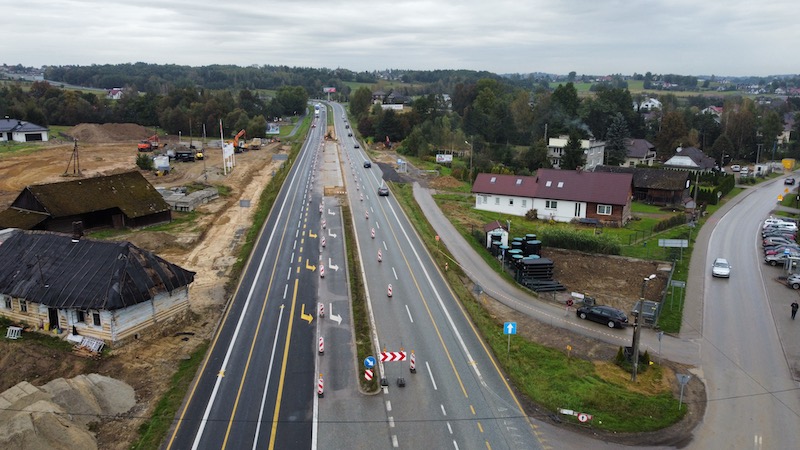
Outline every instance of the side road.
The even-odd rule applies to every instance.
[[[573,314],[565,316],[563,306],[549,302],[545,302],[509,283],[493,270],[457,231],[433,200],[430,190],[414,182],[413,195],[427,218],[456,261],[476,286],[486,294],[513,309],[548,324],[556,326],[615,345],[630,345],[632,337],[632,327],[622,330],[611,330],[578,320]],[[699,345],[693,341],[697,336],[684,337],[663,336],[661,350],[663,356],[677,362],[695,365],[699,363]],[[659,347],[657,336],[651,329],[643,329],[641,337],[642,348],[647,348],[654,354]],[[702,295],[696,302],[702,303]],[[701,278],[704,272],[700,270]]]

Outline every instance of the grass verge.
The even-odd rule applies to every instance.
[[[176,414],[182,403],[186,393],[201,363],[208,348],[208,342],[204,342],[191,354],[189,359],[181,361],[175,373],[172,377],[167,391],[157,404],[150,418],[139,427],[139,439],[131,445],[130,449],[158,449],[175,419]]]
[[[591,412],[595,418],[592,426],[604,430],[622,432],[641,432],[661,429],[675,423],[683,417],[685,410],[678,411],[678,402],[668,388],[648,395],[640,392],[639,384],[631,385],[601,376],[591,362],[569,357],[560,351],[527,341],[519,336],[512,340],[510,351],[506,353],[507,337],[502,334],[502,323],[492,316],[475,298],[469,291],[467,278],[456,264],[445,274],[452,289],[489,346],[502,369],[509,377],[518,390],[535,403],[555,413],[559,407]],[[411,185],[393,185],[393,193],[422,238],[437,264],[442,265],[452,257],[444,246],[437,246],[435,232],[414,200]],[[662,372],[655,366],[638,378],[642,384],[645,376],[660,377]]]
[[[355,337],[356,341],[356,364],[358,365],[368,356],[373,354],[373,344],[364,286],[361,275],[358,252],[354,244],[355,240],[355,232],[352,220],[350,207],[344,204],[341,209],[344,225],[349,280],[352,310]],[[378,390],[378,384],[379,374],[375,373],[372,380],[367,381],[362,377],[358,377],[362,389],[368,392],[374,392]]]

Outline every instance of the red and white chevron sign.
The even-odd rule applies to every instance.
[[[382,352],[380,355],[380,362],[389,362],[406,361],[406,354],[405,350],[400,352]]]

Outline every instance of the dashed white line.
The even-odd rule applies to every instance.
[[[405,307],[407,311],[409,318],[410,322],[413,323],[414,321],[407,304],[406,303]]]
[[[396,272],[394,266],[392,269],[393,275],[394,273],[395,280],[399,280],[399,279]]]
[[[287,299],[286,298],[288,291],[288,287],[289,287],[287,283],[284,288],[283,299]]]
[[[392,444],[394,448],[398,448],[399,446],[398,440],[396,435],[392,435]]]
[[[459,450],[459,447],[456,441],[454,439],[453,443],[455,450]]]
[[[427,361],[425,362],[431,381],[433,385],[434,390],[438,390],[437,386],[434,379],[432,372],[429,365]]]
[[[295,250],[297,245],[297,241],[296,238],[293,242],[293,244],[292,249]]]
[[[380,225],[379,222],[376,222],[376,228],[380,229]]]
[[[286,278],[288,281],[291,277],[291,273],[292,269],[290,267],[287,272],[287,278]]]
[[[384,250],[388,250],[388,248],[385,241],[382,241],[382,242],[384,249]]]
[[[386,408],[387,412],[391,412],[392,410],[391,401],[386,400]]]
[[[453,434],[453,431],[450,423],[448,422],[446,423],[449,433],[452,434]]]
[[[441,409],[444,416],[448,416],[447,415],[445,408],[443,404],[440,404]]]
[[[392,415],[388,417],[389,423],[390,428],[394,428],[395,427],[395,423]]]

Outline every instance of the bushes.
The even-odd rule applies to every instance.
[[[671,217],[660,221],[654,225],[653,230],[655,232],[665,231],[664,230],[682,225],[686,223],[686,216],[682,213],[671,216]]]
[[[585,252],[602,254],[619,255],[621,251],[621,247],[619,243],[602,235],[590,234],[569,229],[563,228],[544,229],[541,233],[540,240],[549,247],[555,247],[564,249],[577,250]]]

